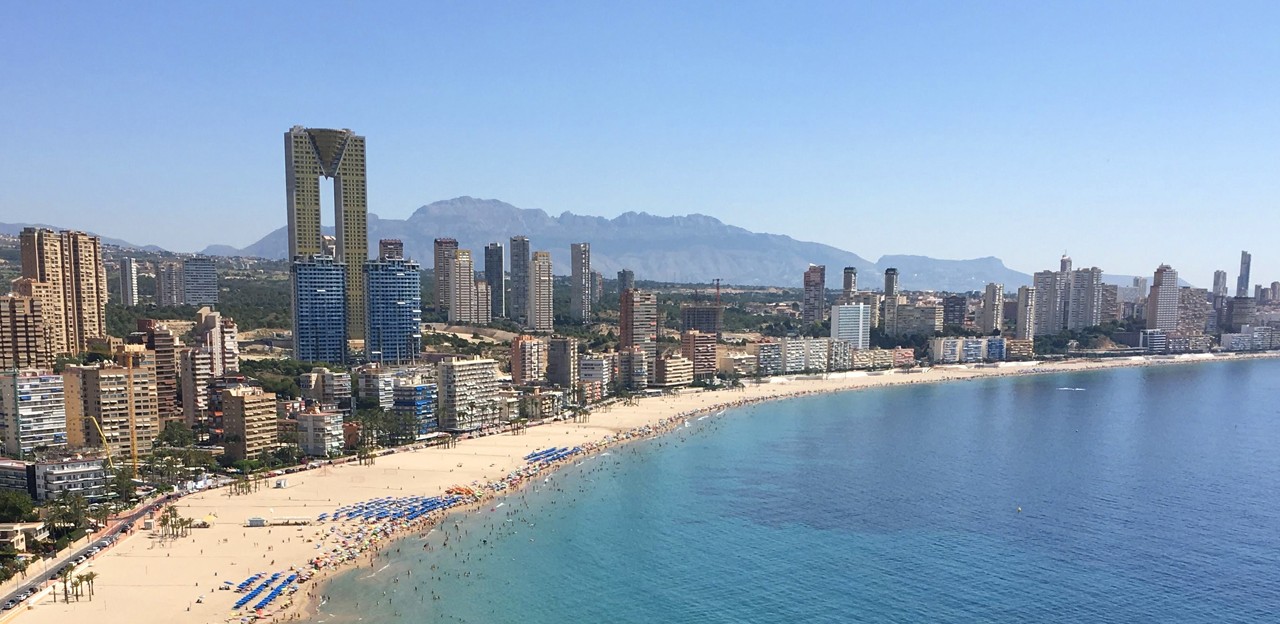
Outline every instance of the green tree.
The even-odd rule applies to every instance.
[[[156,439],[156,446],[166,447],[181,448],[192,446],[195,442],[195,435],[191,428],[183,422],[179,421],[171,421],[166,423],[165,427],[161,433]]]
[[[20,522],[30,518],[34,508],[34,503],[26,492],[14,490],[0,490],[0,523]]]

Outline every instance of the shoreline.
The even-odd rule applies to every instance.
[[[325,587],[335,576],[376,560],[391,544],[439,525],[446,518],[472,514],[494,498],[517,492],[530,482],[583,458],[626,443],[663,435],[690,418],[770,401],[891,386],[1148,366],[1279,358],[1280,353],[1265,353],[1166,359],[1075,360],[995,367],[947,365],[910,373],[837,373],[771,379],[739,389],[683,392],[675,396],[647,397],[628,405],[616,404],[593,411],[586,422],[560,421],[535,426],[517,434],[510,432],[461,440],[455,449],[412,448],[377,457],[373,465],[342,464],[283,476],[298,483],[233,497],[221,489],[191,494],[175,502],[183,516],[215,519],[213,526],[173,540],[159,540],[141,529],[92,563],[99,576],[94,601],[43,603],[21,613],[24,622],[61,622],[74,615],[95,617],[103,624],[141,621],[134,613],[147,613],[157,621],[188,623],[227,622],[254,615],[252,611],[232,612],[231,603],[245,594],[216,590],[223,583],[242,580],[247,573],[269,565],[253,557],[270,560],[271,572],[284,568],[312,571],[311,580],[275,607],[265,621],[308,620],[317,617]],[[436,496],[462,484],[478,492],[473,499],[407,523],[314,522],[319,513],[381,497]],[[566,444],[583,450],[549,465],[532,465],[523,459],[530,452],[548,447],[564,448]],[[305,517],[313,522],[304,526],[244,527],[248,517]],[[128,604],[131,609],[109,609],[112,604]],[[311,565],[318,557],[325,560],[322,566]]]

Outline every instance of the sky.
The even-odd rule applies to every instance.
[[[1209,285],[1213,269],[1226,269],[1233,285],[1241,249],[1253,251],[1253,282],[1280,280],[1280,35],[1280,2],[719,2],[350,2],[8,3],[0,31],[0,221],[49,223],[180,251],[196,251],[214,242],[244,247],[285,222],[283,133],[293,126],[350,128],[367,137],[370,210],[385,218],[405,218],[422,204],[463,195],[500,199],[524,208],[612,217],[630,210],[663,215],[703,213],[742,227],[830,244],[874,260],[883,254],[917,254],[945,258],[996,256],[1025,273],[1054,267],[1064,250],[1081,266],[1100,266],[1108,273],[1149,275],[1163,262],[1197,285]]]

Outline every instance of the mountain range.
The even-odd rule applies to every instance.
[[[498,200],[463,197],[423,205],[406,219],[384,219],[370,213],[367,227],[372,256],[376,251],[378,239],[393,238],[403,240],[406,255],[429,267],[432,263],[434,238],[456,238],[461,248],[472,250],[478,270],[482,265],[484,245],[497,241],[507,246],[512,235],[526,235],[533,250],[550,250],[556,274],[568,274],[570,243],[590,242],[592,268],[611,278],[620,269],[633,269],[638,279],[684,283],[707,283],[718,277],[726,284],[796,286],[810,263],[827,266],[828,285],[839,288],[843,267],[856,266],[864,289],[878,287],[885,267],[898,267],[902,288],[959,291],[980,290],[989,282],[1000,282],[1011,288],[1030,283],[1030,276],[1005,267],[1000,259],[992,257],[963,260],[945,260],[909,255],[884,256],[875,262],[833,246],[797,240],[785,235],[755,233],[702,214],[666,217],[631,211],[611,219],[565,212],[554,217],[538,209],[522,209]],[[279,259],[286,257],[287,229],[283,226],[243,249],[216,244],[205,249],[204,254],[227,256],[237,255]]]

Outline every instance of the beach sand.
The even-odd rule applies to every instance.
[[[292,566],[302,567],[319,552],[313,540],[329,532],[331,525],[244,527],[249,517],[313,519],[340,506],[386,496],[441,495],[448,487],[493,481],[527,465],[523,457],[534,450],[595,442],[681,414],[703,410],[718,411],[730,405],[803,394],[851,390],[899,384],[924,383],[1045,372],[1061,372],[1169,362],[1116,360],[992,368],[935,367],[926,372],[871,375],[861,373],[831,374],[826,378],[781,380],[760,384],[749,383],[744,389],[708,391],[687,390],[675,396],[639,399],[634,405],[619,405],[594,411],[586,423],[556,422],[528,428],[522,435],[507,433],[460,441],[455,448],[428,448],[380,456],[371,467],[345,463],[287,475],[288,487],[277,489],[265,487],[248,495],[229,495],[226,488],[188,495],[175,503],[181,516],[199,519],[216,516],[212,528],[192,529],[187,537],[163,541],[139,525],[133,535],[92,561],[87,569],[98,573],[92,602],[85,597],[67,604],[52,602],[46,597],[31,609],[14,609],[2,621],[16,619],[26,624],[63,624],[74,621],[92,621],[96,624],[159,622],[178,624],[212,623],[239,620],[231,605],[244,594],[218,589],[226,581],[239,583],[256,572],[285,572]],[[295,617],[304,609],[308,593],[316,593],[324,579],[336,571],[321,571],[294,596],[291,607],[271,620],[280,621]],[[355,560],[368,565],[368,554]],[[278,610],[287,600],[282,598],[274,605]]]

